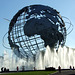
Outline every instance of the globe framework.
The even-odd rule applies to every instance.
[[[58,49],[59,45],[64,46],[66,39],[66,29],[65,24],[58,11],[48,6],[40,5],[29,5],[31,6],[27,6],[18,11],[12,19],[9,25],[8,38],[9,44],[12,49],[14,49],[14,53],[19,57],[30,57],[35,56],[38,51],[40,51],[45,50],[45,49],[48,44],[51,48],[55,48]]]

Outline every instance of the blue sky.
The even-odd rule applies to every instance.
[[[75,48],[75,0],[0,0],[0,55],[2,55],[4,50],[6,50],[11,51],[3,47],[2,43],[2,39],[4,35],[8,30],[9,24],[10,22],[3,19],[3,18],[7,18],[7,19],[11,20],[13,17],[18,11],[19,10],[26,6],[36,4],[40,4],[49,6],[55,9],[60,12],[61,17],[62,16],[65,16],[69,18],[74,26],[74,28],[72,32],[67,36],[66,40],[66,44],[64,44],[72,48]]]

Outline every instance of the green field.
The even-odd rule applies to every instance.
[[[10,73],[6,73],[0,74],[1,75],[48,75],[57,71],[31,71],[33,72],[29,71],[31,72],[20,72]]]

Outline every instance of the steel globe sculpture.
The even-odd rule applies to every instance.
[[[38,51],[41,51],[46,49],[44,48],[48,45],[51,47],[49,48],[54,48],[58,49],[59,45],[64,46],[66,39],[66,29],[65,24],[59,13],[59,12],[52,8],[47,6],[41,5],[32,5],[30,6],[24,7],[23,9],[19,10],[16,14],[12,19],[9,25],[8,38],[9,44],[12,49],[14,49],[14,53],[18,56],[21,57],[19,56],[24,57],[30,57],[35,56]]]

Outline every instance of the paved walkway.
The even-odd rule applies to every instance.
[[[71,70],[67,70],[65,71],[61,71],[61,73],[57,72],[53,74],[49,74],[52,75],[75,75],[75,71]]]

